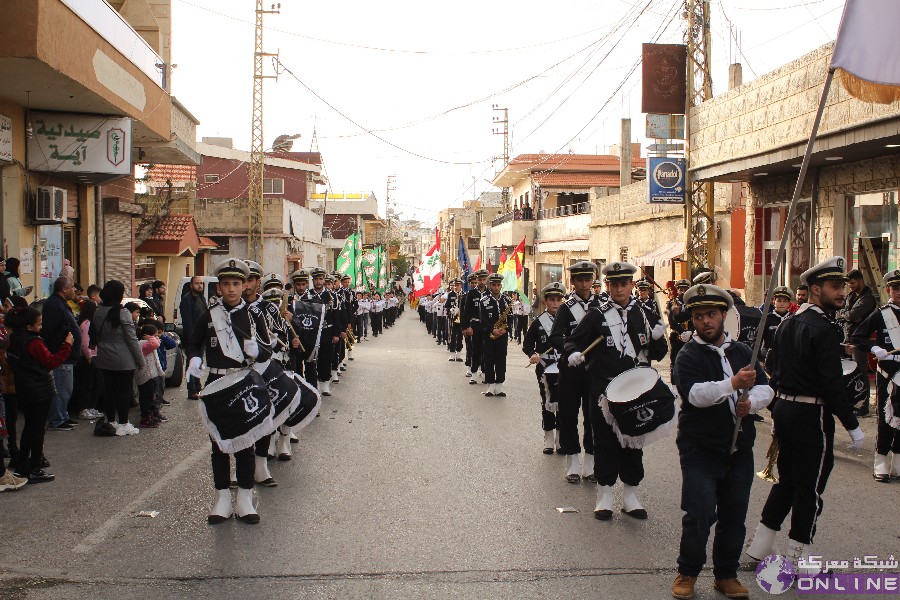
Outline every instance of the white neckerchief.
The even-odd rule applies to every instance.
[[[637,354],[628,331],[627,323],[628,313],[635,304],[634,298],[631,298],[625,308],[612,301],[612,307],[603,313],[611,332],[611,336],[617,349],[622,357],[628,356],[636,360]]]
[[[222,353],[229,358],[238,362],[244,362],[244,355],[242,346],[236,334],[233,329],[231,319],[231,313],[245,306],[245,302],[242,298],[240,302],[237,306],[230,309],[226,308],[223,303],[218,303],[210,309],[210,316],[213,323]]]
[[[732,367],[726,357],[725,352],[732,342],[730,334],[726,332],[724,343],[720,346],[716,346],[703,341],[695,331],[692,337],[694,342],[703,347],[705,347],[718,354],[720,358],[724,376],[729,379],[734,376]],[[729,401],[729,407],[733,415],[736,416],[736,404],[739,398],[736,390],[727,397]]]

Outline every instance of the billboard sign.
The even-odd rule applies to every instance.
[[[653,203],[661,203],[684,204],[686,195],[685,178],[686,163],[683,158],[651,157],[648,159],[648,202]]]
[[[31,112],[33,135],[28,141],[28,169],[40,172],[75,173],[94,173],[116,175],[129,175],[132,169],[131,158],[131,119],[98,115]]]

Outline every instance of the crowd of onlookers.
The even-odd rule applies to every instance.
[[[92,422],[96,436],[123,436],[137,434],[141,428],[155,428],[168,420],[160,410],[167,402],[163,397],[165,373],[167,366],[166,352],[178,344],[165,330],[165,284],[159,280],[141,287],[138,293],[143,303],[125,301],[125,284],[113,279],[101,287],[92,284],[85,290],[73,280],[74,268],[65,263],[48,298],[30,305],[25,298],[32,290],[21,283],[18,259],[0,260],[0,414],[0,492],[55,479],[47,470],[51,464],[44,450],[45,431],[72,431],[82,422]],[[137,427],[132,423],[130,413],[137,399],[140,415]]]

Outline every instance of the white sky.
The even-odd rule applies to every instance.
[[[282,63],[323,99],[394,146],[365,133],[312,94],[287,72],[265,84],[264,141],[268,148],[279,133],[302,133],[293,150],[309,151],[314,124],[333,191],[375,191],[383,209],[388,174],[397,175],[397,189],[393,196],[402,217],[433,221],[440,210],[474,196],[485,190],[500,164],[489,159],[502,153],[502,136],[492,135],[493,103],[509,109],[512,157],[520,153],[566,151],[607,153],[609,146],[619,142],[620,118],[633,118],[633,136],[643,136],[643,116],[640,112],[640,67],[618,88],[638,59],[642,42],[683,43],[682,0],[461,0],[451,3],[401,1],[375,2],[328,0],[317,3],[283,0],[280,14],[265,16],[264,51],[279,52]],[[255,0],[173,0],[173,92],[201,122],[197,135],[233,137],[237,148],[250,149]],[[742,62],[745,83],[836,38],[843,0],[712,0],[712,48],[714,93],[725,91],[729,62]],[[450,108],[468,106],[433,119]]]

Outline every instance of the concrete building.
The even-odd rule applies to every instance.
[[[114,278],[122,280],[130,291],[134,282],[133,220],[142,210],[134,201],[134,163],[198,164],[199,157],[194,149],[197,120],[169,94],[170,80],[171,0],[131,0],[115,3],[68,0],[11,0],[4,2],[0,28],[0,214],[4,256],[20,257],[24,282],[35,286],[35,296],[46,296],[65,259],[72,261],[78,282],[86,284]]]
[[[463,202],[463,207],[449,208],[439,211],[437,219],[437,228],[440,233],[440,244],[441,258],[446,277],[455,277],[461,274],[458,258],[458,245],[460,236],[467,249],[472,267],[476,265],[480,256],[484,266],[485,258],[482,254],[484,235],[484,224],[489,223],[502,212],[502,200],[500,192],[483,192],[477,199]],[[423,252],[427,252],[430,246],[423,246]],[[432,234],[431,239],[433,244],[434,237]]]
[[[321,173],[321,156],[317,153],[274,152],[266,154],[264,181],[264,220],[263,268],[286,275],[299,267],[325,266],[325,248],[322,237],[322,216],[310,208],[310,198],[317,183],[325,183]],[[208,258],[213,261],[220,255],[246,256],[249,215],[247,203],[250,153],[232,148],[231,138],[204,138],[204,142],[196,145],[203,159],[197,169],[196,200],[192,210],[200,235],[211,239],[217,245]],[[203,271],[208,273],[211,265],[206,265]]]
[[[324,243],[326,251],[324,266],[329,272],[334,270],[337,258],[350,235],[357,233],[361,234],[363,246],[371,246],[383,244],[387,247],[389,233],[385,221],[378,216],[378,200],[373,192],[349,192],[344,193],[314,194],[311,198],[310,207],[324,217]]]
[[[720,245],[731,253],[731,270],[725,274],[736,287],[746,287],[751,302],[760,302],[764,287],[763,273],[771,273],[788,208],[825,79],[833,44],[827,44],[811,53],[700,105],[691,113],[692,176],[699,180],[731,182],[740,189],[741,204],[732,212],[732,237],[720,232]],[[877,290],[884,272],[898,267],[898,183],[900,176],[900,103],[885,105],[863,103],[848,95],[837,78],[831,88],[796,220],[792,223],[786,263],[779,271],[781,282],[795,289],[804,269],[832,255],[841,255],[847,259],[846,269],[862,268],[867,283]]]

